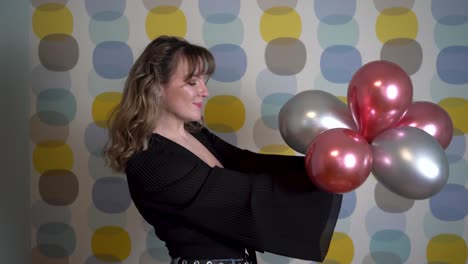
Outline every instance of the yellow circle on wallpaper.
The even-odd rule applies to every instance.
[[[273,154],[291,156],[295,156],[295,151],[291,148],[289,146],[276,144],[270,144],[272,145],[267,145],[260,148],[259,152],[263,154]]]
[[[376,34],[379,40],[383,43],[393,39],[410,39],[414,40],[416,38],[418,31],[418,22],[417,17],[414,12],[406,8],[397,7],[395,8],[388,8],[381,12],[377,18],[376,25]]]
[[[290,38],[297,39],[300,37],[302,30],[302,26],[301,19],[298,13],[293,9],[289,7],[274,7],[267,10],[262,16],[260,22],[260,30],[262,38],[267,42],[269,42],[274,39],[281,38]]]
[[[222,132],[226,133],[238,131],[239,129],[243,127],[245,120],[245,109],[243,104],[241,100],[235,96],[225,95],[220,95],[211,98],[207,102],[205,109],[204,116],[204,120],[207,126],[211,129],[217,132]]]
[[[72,150],[69,145],[64,142],[56,140],[50,140],[48,141],[40,142],[34,148],[32,157],[35,170],[39,173],[42,174],[47,171],[54,170],[71,170],[73,166],[74,159]]]
[[[330,263],[334,263],[347,264],[352,262],[354,255],[354,248],[353,241],[347,234],[340,232],[334,232],[331,242],[329,250],[326,257],[325,262]]]
[[[60,34],[71,35],[73,31],[73,16],[69,9],[65,6],[61,4],[49,3],[39,6],[34,12],[32,18],[32,28],[37,37],[41,39],[48,35],[56,34]]]
[[[102,261],[107,262],[119,262],[125,260],[129,255],[131,251],[131,241],[129,235],[126,230],[120,227],[116,226],[106,226],[96,230],[93,234],[91,244],[93,253],[96,258]]]
[[[457,130],[458,129],[464,134],[468,134],[468,124],[467,120],[468,112],[468,100],[460,97],[449,97],[440,101],[439,104],[449,115],[453,123],[455,129],[454,133],[458,133]]]
[[[109,119],[110,115],[114,108],[118,105],[122,98],[122,94],[118,92],[105,92],[107,93],[102,93],[95,97],[92,107],[92,114],[93,120],[97,126],[104,128],[108,127],[107,120]]]
[[[442,234],[432,237],[427,246],[427,259],[429,263],[466,263],[468,254],[467,245],[463,238],[453,234]]]
[[[147,36],[152,40],[162,35],[168,35],[181,37],[185,37],[187,30],[187,23],[185,15],[180,9],[174,6],[158,6],[150,11],[147,16],[145,25]]]

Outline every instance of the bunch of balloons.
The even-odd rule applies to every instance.
[[[363,184],[371,172],[381,184],[391,191],[403,197],[411,199],[425,199],[438,193],[446,184],[449,172],[447,159],[444,150],[449,144],[453,135],[453,124],[447,112],[436,104],[426,101],[413,101],[413,88],[411,80],[407,73],[397,64],[388,61],[378,60],[363,65],[353,76],[348,86],[347,105],[332,94],[319,90],[307,90],[297,94],[284,104],[279,113],[279,127],[282,138],[294,150],[305,155],[305,165],[309,178],[321,189],[335,193],[345,193],[353,190]]]

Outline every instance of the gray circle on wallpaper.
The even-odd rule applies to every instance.
[[[415,201],[410,199],[405,198],[394,193],[388,190],[386,187],[379,183],[375,184],[375,199],[377,206],[381,209],[386,212],[393,213],[402,213],[407,211],[413,207]]]
[[[41,142],[47,141],[54,140],[65,142],[69,135],[69,125],[58,126],[54,125],[50,125],[44,122],[42,122],[37,113],[30,118],[29,125],[29,132],[30,138],[33,142],[37,144]]]
[[[78,61],[79,55],[79,47],[76,40],[71,36],[63,34],[52,34],[46,36],[40,41],[38,49],[38,53],[41,64],[46,68],[53,71],[67,71],[75,67]]]
[[[306,62],[307,54],[305,46],[300,40],[292,38],[278,38],[269,42],[265,50],[265,61],[267,66],[270,71],[278,75],[293,75],[298,73],[302,71],[304,67]]]
[[[38,200],[34,202],[31,208],[31,222],[33,226],[37,228],[42,225],[50,222],[61,223],[70,223],[71,217],[71,209],[67,206],[56,206],[45,203],[43,200]]]
[[[71,88],[71,76],[70,72],[63,72],[51,71],[47,69],[41,65],[37,65],[31,72],[30,81],[31,79],[31,86],[32,90],[36,95],[48,89],[53,88],[60,88],[70,90]]]
[[[60,4],[65,5],[70,1],[68,0],[32,0],[30,1],[33,6],[37,8],[38,7],[45,4]]]
[[[180,7],[182,2],[182,0],[143,0],[144,6],[149,10],[151,10],[159,6],[171,6]]]
[[[422,49],[420,45],[417,41],[410,39],[392,39],[384,44],[381,50],[381,59],[393,62],[399,65],[410,75],[414,74],[420,69],[422,62],[423,56]]]
[[[289,7],[294,9],[296,6],[298,1],[296,0],[257,0],[257,2],[260,8],[264,11],[274,7]]]
[[[394,8],[398,7],[399,8],[403,8],[412,9],[415,1],[413,0],[394,0],[390,1],[386,0],[374,0],[374,5],[379,12],[381,12],[386,9],[390,8]]]
[[[79,184],[76,176],[73,172],[66,170],[50,170],[43,173],[40,177],[38,187],[39,185],[39,191],[43,200],[49,204],[61,206],[65,205],[69,205],[74,202],[78,195],[79,189]]]

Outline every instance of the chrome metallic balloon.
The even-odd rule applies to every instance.
[[[305,154],[309,145],[315,137],[326,130],[334,128],[345,128],[357,130],[357,128],[350,112],[346,104],[339,100],[336,96],[321,90],[307,90],[297,94],[284,104],[279,113],[279,129],[282,137],[291,148],[300,153]]]
[[[449,167],[447,158],[442,147],[435,138],[421,129],[415,127],[405,126],[385,130],[374,139],[371,144],[373,159],[373,163],[372,172],[379,182],[393,192],[403,197],[411,199],[426,199],[436,194],[444,187],[447,182],[449,174]]]

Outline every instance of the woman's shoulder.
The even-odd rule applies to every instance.
[[[157,134],[152,134],[147,149],[134,154],[128,161],[126,169],[126,174],[129,181],[157,181],[164,185],[178,179],[186,174],[197,165],[197,161],[189,155],[175,143]]]

